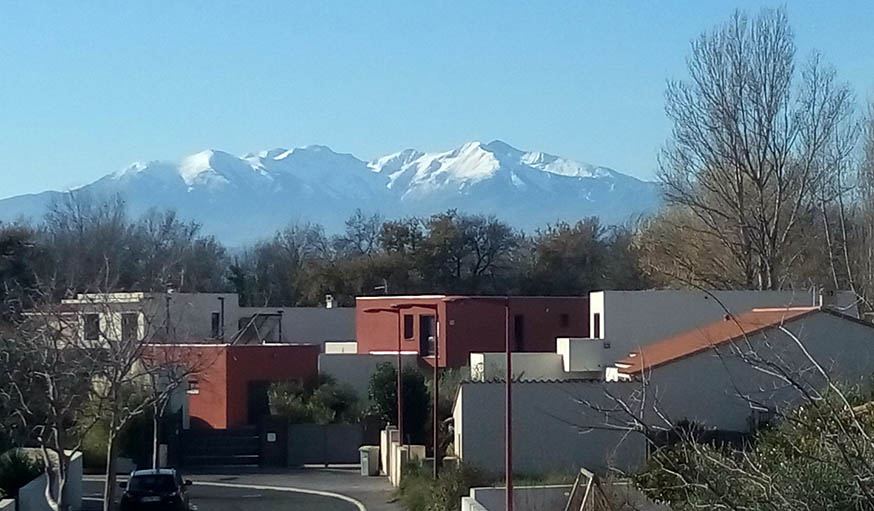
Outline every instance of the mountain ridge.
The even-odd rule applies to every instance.
[[[227,243],[243,243],[266,237],[292,220],[318,222],[331,232],[341,231],[348,216],[356,209],[379,212],[388,219],[409,215],[428,215],[455,208],[470,213],[494,214],[517,228],[530,229],[560,220],[573,221],[586,216],[598,216],[606,223],[619,223],[659,207],[658,185],[611,169],[536,151],[522,151],[500,140],[486,143],[471,141],[448,151],[427,152],[411,148],[366,161],[319,144],[290,149],[275,148],[239,156],[211,148],[172,162],[160,160],[137,162],[75,190],[97,196],[122,195],[132,215],[137,215],[151,208],[172,209],[203,224],[204,229]],[[46,206],[66,192],[49,191],[0,199],[0,220],[12,220],[18,217],[38,218]]]

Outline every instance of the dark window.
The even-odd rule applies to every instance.
[[[594,313],[593,318],[593,338],[597,339],[601,337],[601,317],[600,313]]]
[[[403,333],[404,339],[412,339],[414,335],[414,317],[411,315],[405,315],[403,318]]]
[[[524,330],[524,316],[520,314],[514,315],[514,323],[513,327],[514,331],[515,347],[515,351],[524,351],[525,347]]]
[[[139,314],[137,313],[123,313],[121,317],[122,339],[123,342],[133,342],[138,340],[139,324],[138,326]]]
[[[84,336],[85,340],[99,340],[100,336],[100,322],[98,314],[84,314]]]
[[[214,339],[218,339],[221,335],[221,316],[219,312],[213,312],[211,318],[211,337]]]
[[[436,331],[436,320],[434,315],[423,315],[419,317],[420,351],[420,356],[427,356],[434,355],[435,351]]]
[[[567,314],[561,314],[559,320],[560,318],[560,326],[564,328],[568,327],[569,325],[569,315]]]
[[[199,394],[199,381],[193,379],[188,381],[188,386],[187,390],[188,394]]]

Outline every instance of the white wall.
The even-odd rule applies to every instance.
[[[578,338],[556,338],[556,351],[561,356],[563,369],[567,373],[593,372],[600,374],[609,366],[616,362],[615,353],[611,348],[611,343],[606,339]]]
[[[565,373],[562,364],[562,355],[555,353],[512,353],[512,377],[524,380],[545,380],[568,379],[573,376]],[[506,378],[506,353],[470,353],[470,375],[472,380],[479,381],[488,381]]]
[[[590,294],[590,325],[596,312],[601,312],[601,337],[609,339],[616,356],[614,360],[626,357],[630,351],[636,350],[645,345],[723,318],[725,314],[723,306],[733,313],[741,313],[757,307],[808,306],[814,305],[814,299],[809,291],[713,291],[712,295],[699,291],[649,290],[645,291],[612,291],[594,292]],[[834,298],[836,304],[845,308],[855,302],[855,297],[850,293],[838,292]],[[858,317],[858,310],[850,306],[847,312]]]
[[[572,485],[540,485],[536,486],[518,486],[513,488],[513,509],[528,511],[548,511],[563,510],[568,500]],[[506,487],[485,487],[483,488],[471,488],[470,497],[480,505],[485,511],[505,511]]]
[[[19,490],[18,501],[18,511],[50,511],[51,509],[45,497],[46,481],[46,475],[42,474]],[[71,511],[80,511],[82,502],[82,454],[77,452],[73,454],[71,459],[64,492],[65,501]]]
[[[351,341],[355,339],[355,309],[350,307],[329,309],[321,307],[240,307],[238,295],[233,293],[123,293],[103,295],[83,295],[74,300],[64,300],[67,304],[79,306],[81,313],[93,311],[101,314],[101,331],[109,338],[120,338],[121,312],[140,312],[140,334],[157,341],[168,339],[184,342],[199,342],[214,341],[212,327],[212,313],[221,313],[224,298],[224,341],[230,341],[238,333],[240,319],[259,313],[274,314],[282,310],[282,342],[293,343],[322,344],[326,341]],[[84,322],[82,316],[78,317],[80,337],[84,332]],[[169,304],[170,329],[169,335],[165,326]]]
[[[581,466],[596,471],[604,471],[610,465],[626,468],[637,467],[644,457],[645,445],[642,436],[603,429],[590,429],[607,425],[604,414],[595,412],[581,402],[597,403],[604,406],[612,404],[604,393],[604,384],[599,382],[522,382],[513,384],[513,432],[514,472],[521,474],[542,474],[559,471],[577,471]],[[459,459],[489,472],[502,473],[504,469],[504,397],[505,387],[503,383],[466,383],[461,385],[454,410],[455,446]],[[634,388],[627,384],[613,384],[608,387],[612,393],[620,397]]]
[[[329,341],[324,343],[323,348],[323,352],[326,354],[357,354],[357,342],[333,342]]]
[[[695,421],[707,426],[736,431],[747,431],[751,410],[748,398],[768,405],[782,411],[798,402],[799,394],[777,379],[751,366],[738,355],[737,349],[747,350],[745,342],[723,345],[717,350],[708,350],[653,369],[649,377],[651,396],[658,396],[658,408],[674,422],[684,419]],[[834,381],[850,384],[866,384],[874,371],[874,328],[824,312],[819,312],[786,324],[786,328],[800,339],[805,348],[826,371]],[[822,388],[823,380],[813,365],[789,336],[776,328],[748,337],[758,356],[773,361],[779,360],[781,365],[791,370],[793,378],[812,388]]]
[[[295,307],[293,308],[267,309],[265,311],[282,310],[282,328],[283,342],[314,344],[322,344],[327,341],[355,341],[355,307],[335,307],[330,309],[322,307]],[[242,308],[243,314],[251,314],[252,308]]]

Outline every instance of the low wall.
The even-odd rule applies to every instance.
[[[611,467],[627,470],[635,469],[645,461],[646,445],[642,434],[631,434],[613,425],[624,425],[627,420],[618,413],[609,417],[595,408],[611,409],[616,407],[614,400],[626,398],[626,393],[635,390],[634,385],[608,384],[612,398],[607,397],[604,386],[599,382],[519,382],[513,384],[513,467],[516,474],[539,475],[558,472],[572,473],[584,467],[597,473],[607,473]],[[505,459],[505,383],[463,383],[457,395],[454,410],[454,452],[463,462],[489,472],[503,472]]]
[[[467,496],[461,498],[461,511],[489,511],[480,504],[472,497]]]
[[[4,499],[0,500],[0,511],[15,511],[15,500],[11,499]]]
[[[544,485],[542,486],[529,486],[515,487],[513,493],[514,509],[530,511],[549,511],[564,510],[572,485]],[[470,493],[470,498],[481,507],[470,507],[469,510],[501,511],[505,510],[506,491],[504,487],[490,487],[488,488],[471,488]]]
[[[288,447],[287,464],[292,467],[308,464],[360,464],[359,446],[364,445],[364,426],[360,424],[331,424],[327,425],[307,424],[295,424],[289,426],[287,443]]]
[[[52,511],[45,497],[46,477],[44,473],[20,489],[18,497],[18,511]],[[64,499],[70,511],[80,511],[82,500],[82,454],[78,452],[72,455],[70,462],[64,493]]]

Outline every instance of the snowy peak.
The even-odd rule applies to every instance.
[[[605,223],[626,221],[629,217],[655,209],[659,202],[658,186],[612,170],[542,152],[520,150],[501,140],[484,143],[472,140],[448,151],[428,152],[411,148],[366,162],[350,154],[340,153],[320,144],[290,149],[278,147],[239,157],[219,150],[204,150],[175,162],[159,161],[137,162],[81,188],[98,196],[122,195],[133,216],[156,207],[176,210],[181,215],[204,224],[204,228],[230,244],[267,237],[290,221],[310,221],[322,224],[330,232],[342,231],[346,219],[358,208],[393,218],[409,215],[426,216],[452,208],[471,213],[493,214],[514,226],[530,230],[558,220],[575,221],[586,216],[600,216]],[[0,200],[0,220],[12,220],[23,214],[36,219],[54,192],[38,196],[24,196]]]
[[[547,153],[522,151],[500,140],[496,140],[486,144],[476,141],[466,143],[450,152],[426,153],[410,149],[374,160],[368,164],[372,171],[389,176],[389,187],[402,194],[403,199],[419,199],[436,194],[453,192],[466,193],[472,187],[495,180],[511,185],[516,189],[542,188],[551,175],[575,178],[591,178],[610,177],[615,173],[608,169],[558,157]]]

